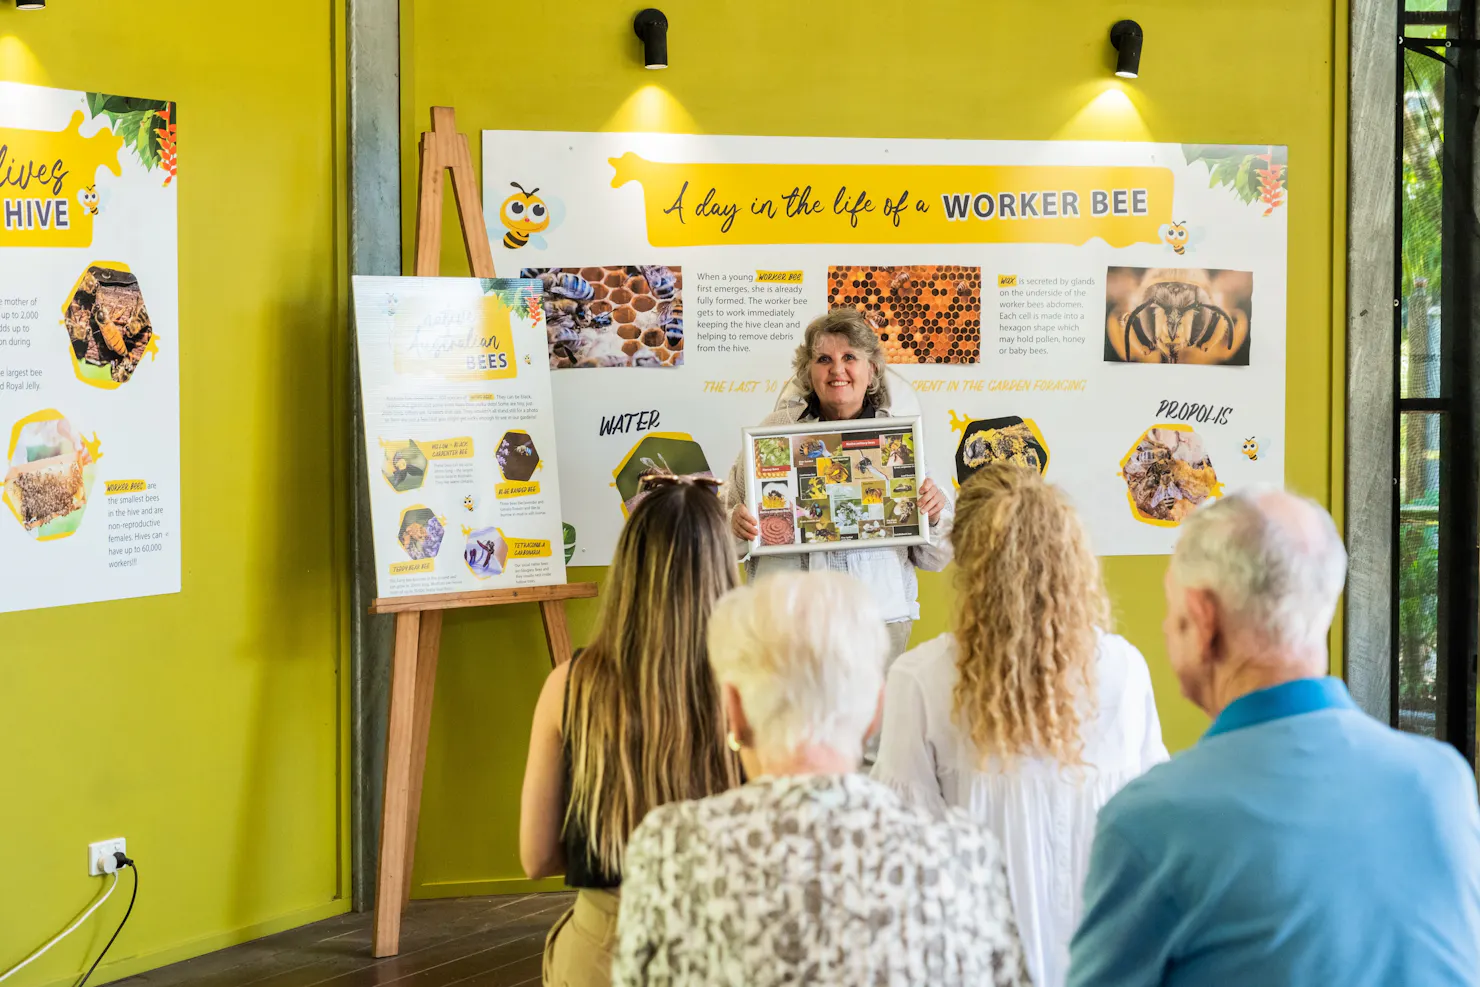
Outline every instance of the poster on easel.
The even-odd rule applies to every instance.
[[[623,517],[619,475],[625,463],[681,455],[684,471],[726,476],[741,449],[742,429],[758,425],[794,384],[792,360],[807,322],[834,306],[857,307],[875,328],[891,367],[913,386],[924,421],[925,451],[939,484],[958,484],[989,463],[1005,461],[1040,470],[1074,499],[1102,555],[1166,554],[1188,512],[1227,489],[1283,482],[1288,157],[1285,147],[1159,143],[916,140],[489,131],[483,135],[485,221],[499,275],[540,277],[564,468],[564,518],[575,530],[575,564],[608,563]]]
[[[14,611],[180,592],[181,584],[178,261],[177,256],[176,105],[168,100],[0,83],[0,442],[4,442],[0,481],[0,611]]]
[[[538,281],[356,276],[353,287],[378,597],[386,598],[561,584],[565,579],[553,408]]]

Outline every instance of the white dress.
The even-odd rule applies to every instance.
[[[992,762],[980,769],[974,746],[953,720],[953,690],[957,680],[955,638],[946,633],[899,657],[888,674],[880,751],[871,775],[919,806],[958,806],[994,833],[1003,847],[1014,908],[1030,971],[1037,987],[1061,987],[1068,973],[1068,945],[1081,916],[1082,894],[1099,809],[1124,785],[1169,756],[1163,743],[1147,665],[1141,653],[1120,635],[1100,634],[1097,649],[1098,712],[1082,725],[1086,769],[1063,768],[1048,757],[1019,758],[1006,772]]]

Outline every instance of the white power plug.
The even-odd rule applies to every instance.
[[[114,873],[118,870],[117,858],[113,854],[120,853],[127,855],[125,838],[116,838],[89,844],[88,853],[89,876],[101,876]]]

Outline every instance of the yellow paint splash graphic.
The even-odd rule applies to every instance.
[[[86,139],[79,133],[85,116],[78,110],[62,132],[0,127],[0,247],[87,247],[92,244],[95,212],[84,193],[94,186],[98,169],[105,167],[116,176],[122,176],[118,154],[124,140],[105,127]]]

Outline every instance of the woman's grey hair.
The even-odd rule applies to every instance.
[[[712,609],[707,635],[709,658],[717,681],[734,686],[753,732],[753,747],[764,756],[781,757],[812,743],[846,754],[859,754],[876,711],[883,682],[889,632],[866,586],[841,573],[779,573],[726,593]]]
[[[811,380],[810,367],[820,339],[825,333],[843,337],[851,348],[866,356],[872,367],[872,373],[866,395],[876,408],[888,408],[889,395],[886,377],[886,355],[877,334],[862,312],[854,308],[841,307],[832,309],[807,325],[802,342],[796,350],[793,363],[794,382],[804,396],[810,397],[815,393]]]
[[[1181,587],[1209,591],[1235,622],[1263,635],[1275,647],[1303,650],[1323,646],[1345,581],[1347,555],[1331,515],[1313,501],[1280,490],[1236,492],[1192,513],[1185,522],[1170,565],[1171,579]]]

